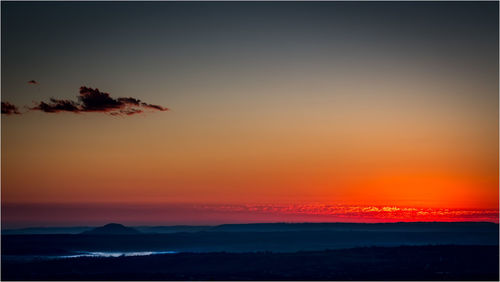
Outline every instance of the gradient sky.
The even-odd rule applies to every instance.
[[[498,222],[498,110],[498,2],[314,2],[234,3],[174,2],[79,2],[2,2],[2,101],[17,105],[22,114],[2,115],[2,227],[99,224],[114,221],[129,224],[194,224],[269,221],[340,221],[485,220]],[[76,100],[80,86],[94,87],[115,97],[132,97],[171,109],[164,112],[150,112],[129,116],[112,116],[103,112],[49,113],[28,109],[50,98]]]

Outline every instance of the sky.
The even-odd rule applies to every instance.
[[[498,95],[498,2],[145,2],[2,2],[1,82],[1,176],[2,228],[37,226],[98,225],[112,221],[133,225],[206,224],[256,222],[310,222],[465,221],[498,221],[499,194],[498,135],[499,100]]]

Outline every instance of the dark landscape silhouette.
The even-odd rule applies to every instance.
[[[168,280],[426,280],[498,280],[498,224],[483,222],[418,222],[414,223],[387,223],[369,224],[347,223],[310,223],[230,224],[215,226],[188,226],[128,227],[115,223],[95,228],[89,227],[84,229],[64,228],[54,229],[60,234],[46,234],[43,228],[31,229],[33,234],[26,234],[26,230],[5,230],[2,237],[2,279],[7,280]],[[61,234],[65,229],[68,234]],[[81,231],[74,235],[75,230]]]
[[[133,228],[127,227],[121,224],[114,223],[110,223],[101,227],[93,228],[93,229],[82,232],[82,234],[99,235],[99,234],[104,235],[124,235],[139,234],[140,232]]]

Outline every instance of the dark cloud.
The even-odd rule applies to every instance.
[[[31,80],[26,83],[30,84],[34,84],[32,85],[40,84],[38,82],[34,80]]]
[[[55,113],[63,111],[74,112],[79,112],[81,111],[78,104],[76,102],[69,100],[62,100],[51,98],[49,103],[44,102],[40,102],[36,107],[30,108],[33,110],[39,110],[45,112],[51,113]]]
[[[117,109],[121,108],[127,104],[118,100],[111,98],[109,94],[104,92],[100,92],[97,88],[95,89],[90,88],[83,86],[80,89],[80,94],[78,97],[82,105],[82,111],[87,111],[108,112]]]
[[[19,110],[18,110],[17,106],[14,105],[8,102],[1,102],[1,114],[11,115],[12,114],[20,114]]]
[[[136,105],[140,105],[141,101],[137,99],[129,97],[127,98],[124,97],[116,99],[120,102],[130,104]]]
[[[49,102],[40,102],[30,110],[39,110],[47,113],[70,112],[78,113],[81,112],[99,112],[108,113],[112,115],[131,115],[144,113],[146,109],[158,111],[166,111],[168,109],[158,105],[149,104],[135,98],[127,97],[112,98],[109,93],[99,91],[99,89],[82,86],[78,98],[78,102],[70,100],[64,100],[51,98]]]

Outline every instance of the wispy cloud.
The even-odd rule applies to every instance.
[[[79,106],[76,102],[69,100],[62,100],[51,98],[49,103],[44,102],[40,102],[36,107],[31,108],[31,110],[38,110],[49,113],[55,113],[63,111],[72,112],[79,112],[80,110]]]
[[[75,113],[88,112],[96,112],[107,113],[111,115],[131,115],[145,113],[145,110],[160,111],[166,111],[169,109],[162,106],[146,103],[136,98],[130,97],[124,97],[112,98],[109,93],[99,91],[96,87],[95,89],[84,86],[81,86],[79,92],[78,101],[51,98],[48,102],[39,102],[36,106],[31,108],[31,110],[37,110],[48,113],[71,112]]]
[[[4,114],[9,115],[16,114],[20,114],[19,110],[18,110],[17,106],[14,105],[8,102],[1,102],[1,113]]]
[[[330,219],[334,219],[338,221],[394,222],[403,221],[485,221],[498,222],[499,218],[499,211],[496,209],[459,209],[437,208],[406,207],[396,206],[362,206],[340,205],[308,204],[280,205],[274,204],[272,205],[210,205],[198,206],[198,209],[208,211],[208,210],[229,213],[249,213],[265,215],[279,215],[286,218],[299,216],[311,219],[317,218],[323,221]]]

